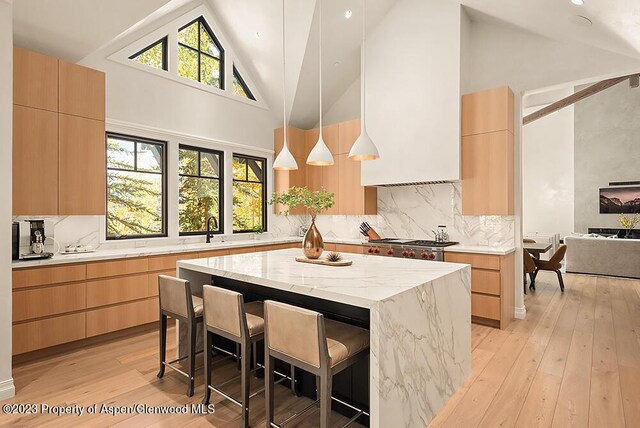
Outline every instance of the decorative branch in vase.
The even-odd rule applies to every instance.
[[[269,203],[273,205],[278,204],[285,205],[288,209],[281,213],[289,216],[289,210],[300,206],[306,209],[311,217],[311,224],[303,240],[303,251],[306,257],[312,259],[318,259],[322,253],[324,248],[323,239],[315,224],[316,216],[334,205],[334,194],[323,189],[314,192],[306,187],[299,187],[293,186],[287,192],[279,193],[275,193]]]
[[[620,214],[618,219],[620,223],[626,230],[625,238],[629,238],[633,229],[640,223],[640,214],[636,214],[632,216],[627,216],[624,214]]]

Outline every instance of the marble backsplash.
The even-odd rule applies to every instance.
[[[513,216],[463,216],[461,212],[461,183],[447,183],[441,184],[395,187],[378,187],[378,216],[318,216],[317,225],[323,236],[360,239],[359,224],[366,220],[382,237],[391,237],[425,239],[433,239],[433,231],[440,225],[446,225],[451,240],[468,245],[513,246],[515,234],[515,222]],[[310,220],[308,216],[275,216],[270,225],[270,230],[280,235],[291,235],[297,233],[301,225],[307,225]]]
[[[363,221],[368,222],[381,236],[422,239],[433,239],[432,231],[442,224],[447,226],[451,240],[469,245],[514,246],[515,226],[514,217],[492,216],[463,216],[461,212],[461,185],[457,183],[397,187],[378,187],[378,215],[368,216],[319,216],[317,224],[323,236],[330,238],[360,239],[359,226]],[[94,248],[113,249],[143,246],[195,243],[204,241],[203,236],[158,239],[114,241],[105,243],[101,241],[102,216],[38,216],[54,224],[54,236],[60,245],[77,244],[90,245]],[[298,234],[300,226],[310,223],[310,216],[271,216],[268,228],[268,236],[292,236]],[[248,235],[244,234],[236,237],[246,239]],[[29,217],[15,217],[14,220],[21,220]],[[227,236],[225,240],[234,239]]]

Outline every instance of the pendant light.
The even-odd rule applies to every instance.
[[[334,164],[334,159],[330,151],[324,141],[322,135],[322,131],[323,127],[322,122],[323,111],[322,106],[322,0],[319,0],[319,114],[320,118],[319,125],[319,139],[309,154],[306,164],[318,166],[328,166]]]
[[[273,166],[273,170],[297,170],[298,166],[296,161],[288,147],[287,136],[287,122],[286,99],[286,64],[285,57],[286,59],[285,40],[286,31],[285,10],[285,0],[283,0],[282,3],[283,29],[283,40],[282,38],[283,46],[283,93],[283,117],[284,125],[283,146],[280,152],[274,161]]]
[[[374,160],[380,158],[379,153],[377,148],[367,133],[365,123],[365,81],[366,55],[366,0],[363,0],[363,24],[362,33],[361,56],[361,131],[360,135],[352,147],[349,153],[348,158],[352,160]]]

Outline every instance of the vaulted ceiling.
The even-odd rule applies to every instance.
[[[178,9],[204,2],[211,8],[229,41],[234,46],[277,121],[282,119],[282,0],[20,0],[14,2],[14,36],[16,45],[36,50],[75,62],[102,48],[121,35],[139,31],[144,34],[144,26]],[[506,23],[557,40],[579,42],[630,57],[640,58],[640,2],[636,0],[585,0],[585,4],[579,7],[566,0],[447,0],[464,4],[472,20]],[[287,0],[286,5],[287,27],[287,103],[291,124],[302,127],[312,127],[318,120],[318,5],[320,0]],[[323,99],[325,112],[338,99],[360,74],[359,54],[362,19],[362,0],[322,0],[323,14]],[[367,0],[367,29],[371,32],[395,3],[404,0]],[[593,21],[591,26],[581,26],[585,21],[575,15],[581,15]],[[353,11],[350,19],[345,18],[345,10]]]

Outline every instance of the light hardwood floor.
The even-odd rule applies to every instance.
[[[506,331],[476,325],[472,327],[473,365],[471,377],[432,422],[429,427],[598,427],[640,427],[640,281],[566,274],[566,292],[561,294],[554,274],[540,273],[536,292],[526,296],[527,316],[525,320],[513,322]],[[180,405],[199,403],[203,394],[202,371],[197,372],[197,386],[194,398],[185,397],[186,384],[183,377],[168,370],[163,380],[157,379],[157,332],[150,330],[17,365],[13,370],[18,396],[3,403],[47,403],[51,405],[107,403],[113,405]],[[213,393],[212,401],[216,406],[216,413],[208,415],[131,415],[82,417],[45,415],[0,416],[0,426],[149,426],[194,427],[201,426],[238,427],[239,408]],[[278,420],[307,405],[311,400],[293,397],[287,388],[279,387],[276,399]],[[251,426],[264,426],[263,394],[251,400]],[[217,383],[235,375],[235,364],[228,362],[215,377]],[[312,413],[299,426],[317,426],[319,415]],[[239,385],[234,381],[226,387],[233,395],[239,395]],[[347,420],[334,414],[334,426],[340,426]],[[170,329],[169,344],[175,343],[174,330]],[[260,381],[255,381],[254,388],[258,388]]]

